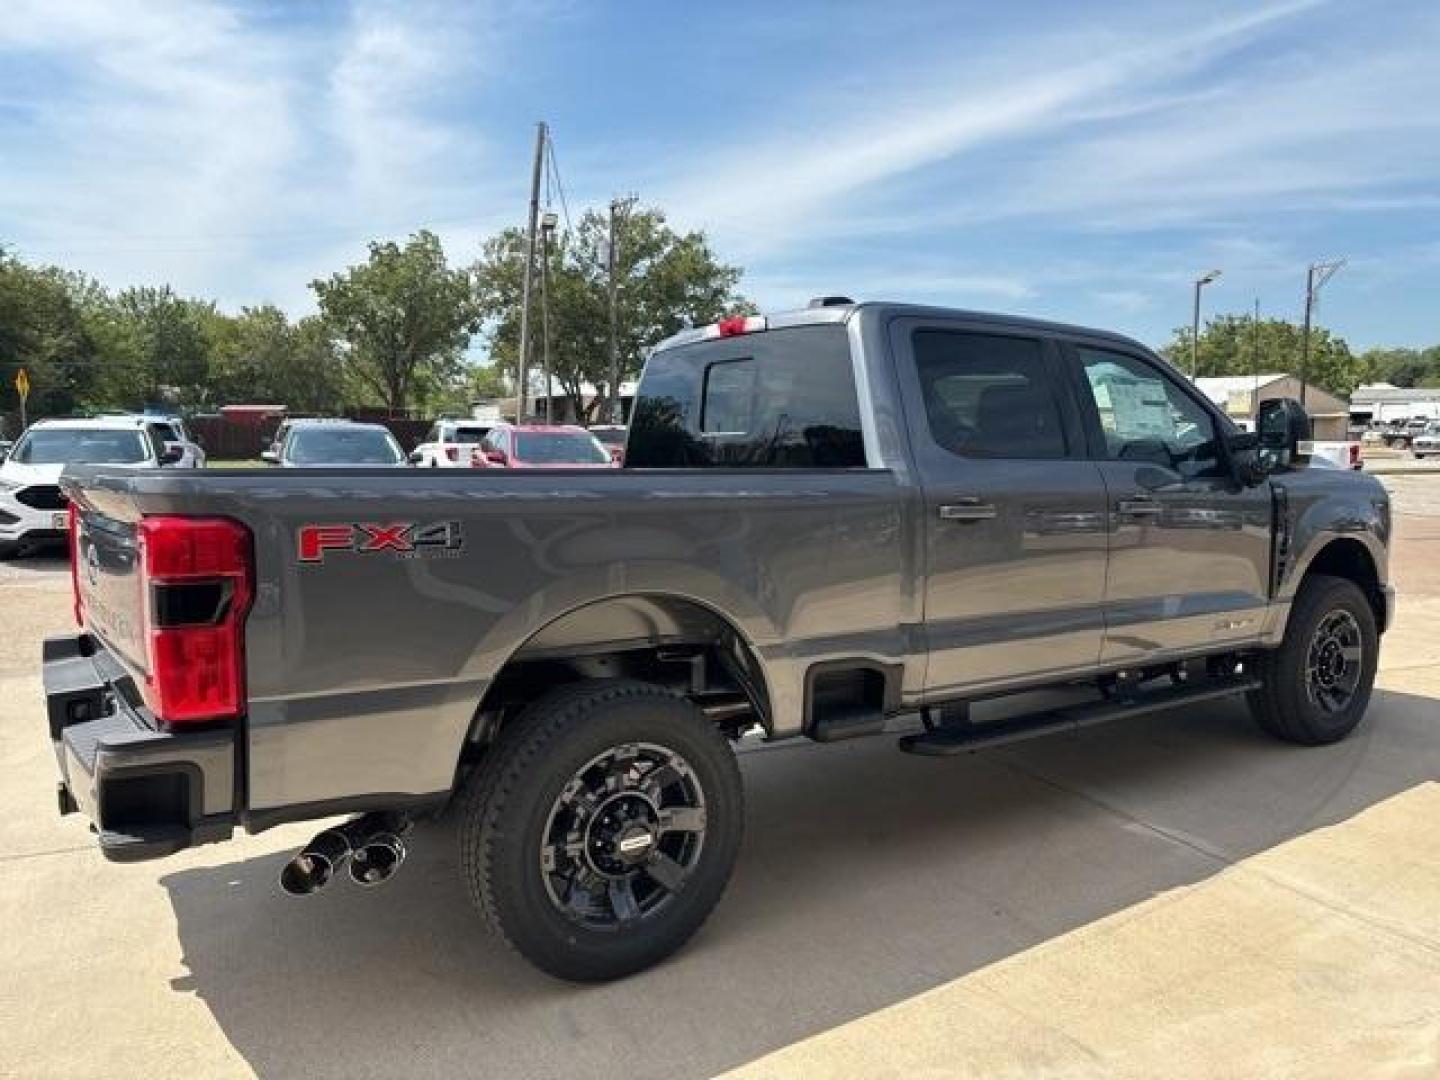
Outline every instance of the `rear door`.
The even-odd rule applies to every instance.
[[[1106,344],[1074,341],[1064,348],[1092,450],[1104,475],[1110,518],[1110,554],[1105,605],[1107,628],[1103,656],[1105,663],[1154,658],[1164,652],[1189,652],[1247,642],[1260,636],[1267,604],[1271,550],[1271,496],[1269,482],[1248,489],[1235,481],[1222,440],[1229,427],[1191,385],[1145,354]]]
[[[1084,439],[1054,344],[1043,335],[948,320],[909,317],[895,320],[890,332],[923,498],[925,550],[925,631],[929,655],[925,693],[932,699],[963,696],[972,690],[1093,669],[1103,640],[1103,599],[1106,564],[1105,491],[1097,464],[1086,459]]]

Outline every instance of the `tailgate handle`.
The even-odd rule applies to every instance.
[[[939,516],[942,520],[964,522],[973,522],[996,519],[997,511],[995,506],[976,497],[963,498],[952,504],[939,505]]]

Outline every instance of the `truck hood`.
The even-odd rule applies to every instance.
[[[0,479],[23,485],[40,484],[57,484],[65,464],[46,464],[36,465],[24,464],[7,459],[0,467]]]

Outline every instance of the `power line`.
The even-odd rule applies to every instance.
[[[553,174],[555,187],[559,198],[563,216],[565,220],[567,232],[573,230],[563,183],[561,177],[555,152],[553,136],[547,135],[547,153],[548,173]]]

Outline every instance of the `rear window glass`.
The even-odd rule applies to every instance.
[[[36,465],[55,464],[134,464],[148,461],[151,457],[149,441],[139,429],[54,429],[31,429],[15,448],[11,458],[18,463]]]
[[[403,459],[399,446],[387,432],[373,429],[349,429],[342,427],[306,427],[294,429],[286,442],[285,459],[294,465],[396,465]]]
[[[558,465],[565,464],[607,464],[611,460],[609,454],[590,434],[582,432],[517,432],[515,436],[516,446],[515,459],[528,464]]]
[[[866,466],[848,336],[841,325],[821,325],[769,331],[677,347],[654,354],[647,365],[639,389],[626,451],[626,467],[750,467],[845,468]]]

